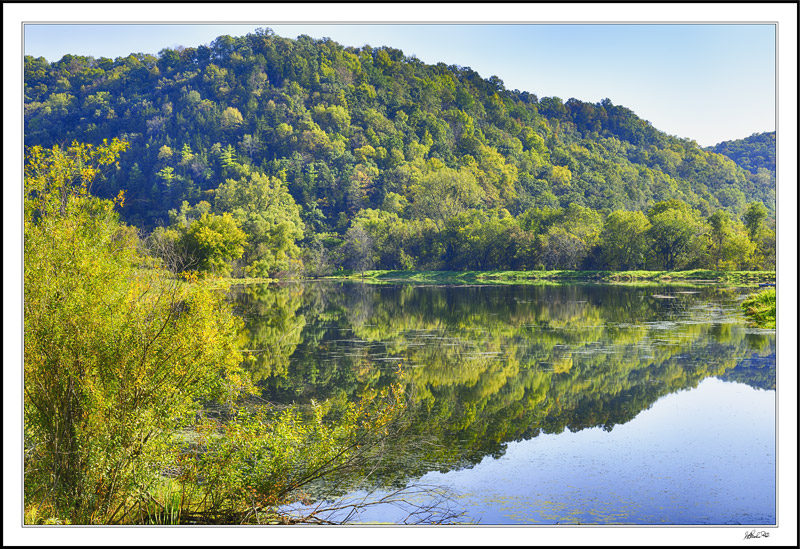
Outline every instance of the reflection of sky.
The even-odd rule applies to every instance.
[[[773,524],[775,520],[775,393],[708,377],[695,389],[665,396],[626,425],[618,425],[609,433],[597,427],[574,433],[544,434],[530,440],[510,443],[501,459],[486,458],[474,468],[446,473],[429,473],[420,480],[425,483],[445,485],[461,495],[454,504],[479,524],[590,524]],[[386,519],[385,509],[374,508],[362,516],[363,521]]]

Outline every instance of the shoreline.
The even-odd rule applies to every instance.
[[[421,271],[375,270],[358,273],[351,273],[314,278],[318,280],[361,280],[372,283],[395,283],[400,282],[430,284],[505,284],[592,283],[627,284],[695,284],[699,285],[718,284],[749,287],[764,283],[775,283],[776,271],[716,271],[697,269],[684,271]]]

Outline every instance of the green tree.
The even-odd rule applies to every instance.
[[[711,228],[710,234],[711,242],[711,254],[715,269],[719,269],[719,264],[722,257],[724,245],[730,232],[730,226],[731,220],[729,214],[722,210],[718,210],[711,215],[708,220]]]
[[[457,215],[448,222],[446,233],[447,251],[445,259],[449,268],[458,269],[473,269],[482,270],[509,267],[516,257],[514,233],[518,226],[515,219],[505,210],[484,211],[472,209]]]
[[[381,210],[365,209],[360,212],[353,221],[351,227],[359,227],[369,236],[374,251],[375,265],[379,268],[391,269],[396,268],[408,268],[411,259],[404,249],[404,220],[400,219],[397,214]]]
[[[28,149],[25,170],[24,343],[25,505],[41,513],[80,524],[120,522],[137,506],[150,498],[163,470],[176,458],[170,449],[174,432],[193,423],[202,400],[233,398],[248,385],[239,368],[240,356],[234,343],[239,324],[220,297],[192,285],[187,287],[148,266],[148,258],[140,255],[135,232],[120,223],[113,205],[122,203],[121,195],[115,202],[90,197],[87,189],[102,169],[113,164],[127,144],[115,141],[94,147],[77,143],[48,150],[37,147]]]
[[[360,225],[354,225],[346,232],[344,246],[345,264],[354,270],[360,272],[363,278],[364,271],[372,267],[375,262],[375,256],[374,241],[371,235]]]
[[[722,269],[743,270],[753,268],[759,261],[756,255],[757,244],[752,242],[743,227],[740,223],[733,223],[730,227],[722,249],[720,265]]]
[[[235,107],[227,107],[222,114],[221,121],[221,125],[223,129],[235,129],[239,127],[244,121],[242,116],[239,110]]]
[[[420,182],[410,189],[413,201],[413,208],[417,216],[422,219],[428,218],[432,220],[440,233],[448,220],[460,213],[480,203],[484,193],[474,176],[467,171],[451,169],[447,167],[430,172],[423,176]]]
[[[761,202],[753,202],[748,204],[745,212],[742,218],[747,229],[749,235],[752,240],[754,240],[758,237],[768,213],[767,210]]]
[[[600,239],[601,252],[603,260],[610,269],[630,270],[644,267],[648,249],[647,237],[650,223],[646,216],[641,212],[632,212],[619,210],[611,213],[607,218],[604,224]]]
[[[745,269],[750,267],[756,246],[750,239],[743,224],[731,220],[730,215],[723,210],[718,210],[708,218],[708,222],[711,229],[709,233],[710,243],[709,249],[710,257],[715,269]]]
[[[560,226],[553,226],[540,238],[541,258],[547,269],[564,269],[573,270],[578,269],[588,254],[589,250],[587,243],[577,236],[569,232]]]
[[[247,236],[243,259],[247,264],[246,270],[251,276],[266,277],[291,268],[293,263],[298,263],[301,252],[297,244],[304,236],[304,225],[301,219],[300,210],[284,184],[280,179],[253,172],[250,176],[235,180],[229,179],[218,187],[215,193],[215,210],[222,212],[230,212]]]
[[[756,244],[756,252],[754,256],[754,264],[758,266],[762,269],[769,269],[774,270],[776,265],[776,257],[777,253],[776,246],[776,231],[772,228],[764,228],[759,232],[755,242]]]
[[[707,226],[701,218],[699,212],[680,200],[672,200],[657,203],[647,212],[651,225],[649,231],[649,239],[651,243],[651,261],[654,267],[669,270],[689,268],[698,261],[702,248],[702,236],[707,232]]]
[[[195,265],[196,270],[205,273],[224,275],[229,274],[232,268],[231,261],[238,259],[242,256],[247,237],[231,214],[226,212],[221,215],[205,213],[198,219],[191,222],[182,237],[182,242],[190,260],[189,265]]]
[[[572,202],[564,211],[561,217],[560,224],[567,231],[581,239],[590,247],[596,245],[603,226],[602,217],[600,213],[587,207]]]

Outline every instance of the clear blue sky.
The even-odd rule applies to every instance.
[[[305,33],[315,38],[328,37],[344,45],[392,46],[427,63],[441,62],[471,67],[485,78],[497,74],[509,89],[525,90],[538,95],[597,102],[607,97],[615,104],[626,106],[659,129],[673,135],[693,139],[703,146],[775,129],[775,26],[770,24],[486,24],[232,25],[165,24],[155,25],[49,25],[33,24],[25,26],[24,53],[54,61],[69,53],[113,58],[137,52],[155,54],[165,47],[206,45],[219,35],[242,36],[260,26],[269,26],[279,35],[292,38]]]

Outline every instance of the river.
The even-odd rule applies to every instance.
[[[417,285],[323,281],[239,287],[230,294],[244,320],[248,364],[268,401],[287,404],[334,399],[355,399],[367,389],[402,383],[411,399],[409,426],[387,440],[388,464],[376,468],[366,485],[319,485],[301,510],[334,502],[343,510],[329,513],[329,519],[363,523],[426,523],[444,519],[473,524],[772,525],[776,521],[775,442],[775,331],[749,328],[738,307],[748,290],[711,285],[683,286],[586,284],[558,285]],[[402,489],[402,502],[379,502]]]

